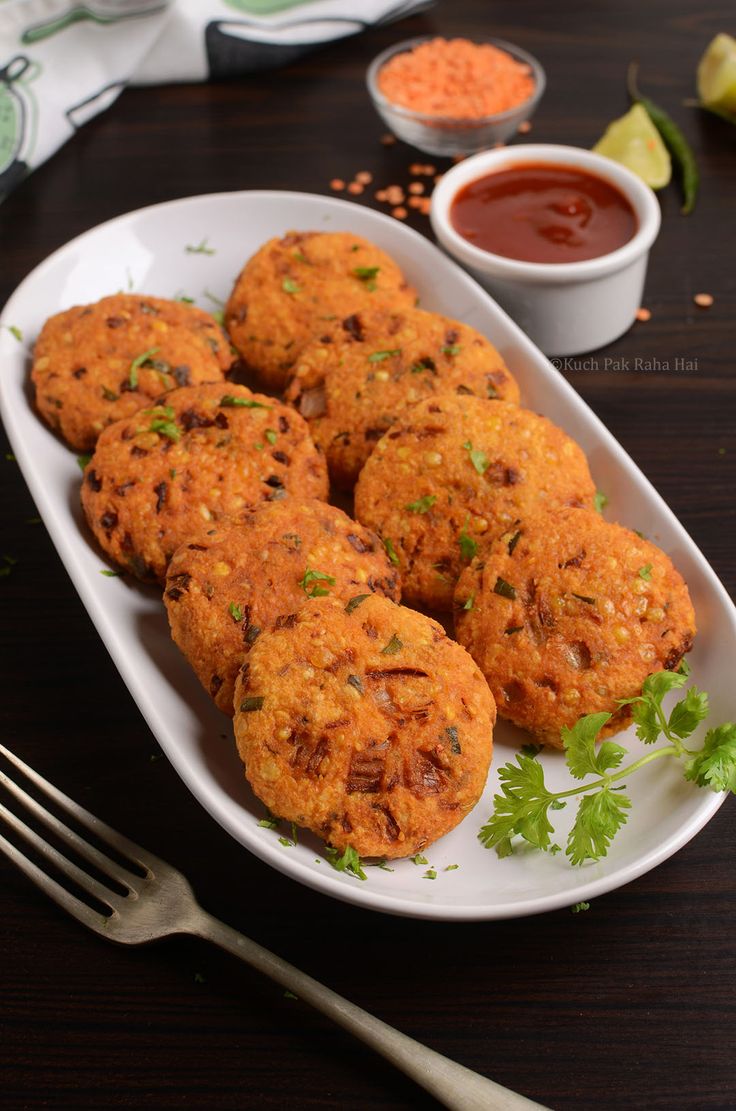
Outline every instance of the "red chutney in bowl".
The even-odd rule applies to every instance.
[[[508,258],[537,263],[565,263],[597,258],[610,253],[631,240],[638,230],[638,221],[632,205],[620,190],[602,177],[570,166],[541,163],[519,163],[484,176],[461,187],[450,207],[450,221],[455,230],[473,246]]]

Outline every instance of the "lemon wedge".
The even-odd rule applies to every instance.
[[[644,107],[637,103],[627,113],[610,124],[602,137],[592,150],[622,164],[631,170],[654,190],[664,188],[671,180],[672,171],[670,155],[660,135]]]
[[[697,71],[697,85],[699,97],[703,107],[736,121],[736,38],[721,32],[711,42],[700,60]]]

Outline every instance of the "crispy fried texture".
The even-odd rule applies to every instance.
[[[140,410],[133,418],[115,423],[104,431],[83,476],[82,503],[88,521],[101,547],[111,559],[141,579],[163,582],[170,557],[179,546],[223,521],[237,519],[248,506],[292,494],[303,497],[327,498],[328,484],[324,458],[311,440],[306,423],[294,410],[242,386],[211,384],[171,391],[157,407]]]
[[[254,792],[274,814],[308,828],[342,852],[350,844],[360,855],[398,857],[414,854],[456,826],[477,802],[483,790],[490,761],[496,708],[484,679],[468,655],[432,620],[374,594],[348,613],[344,605],[326,597],[310,601],[282,627],[261,635],[253,646],[236,684],[235,730],[238,748]]]
[[[238,525],[226,526],[178,549],[169,566],[164,596],[173,638],[222,712],[232,715],[235,678],[240,665],[258,636],[281,616],[296,612],[314,592],[317,597],[322,592],[345,601],[356,594],[376,591],[398,601],[400,597],[399,575],[388,560],[380,540],[339,509],[317,500],[303,501],[292,497],[262,504],[245,513]],[[324,578],[312,578],[308,572],[319,572]]]
[[[695,634],[695,616],[685,583],[664,552],[625,527],[605,521],[597,512],[582,508],[526,515],[493,543],[462,573],[455,594],[456,637],[471,653],[489,682],[501,713],[546,744],[561,747],[560,730],[585,714],[606,711],[614,715],[602,733],[619,732],[630,721],[630,707],[618,708],[617,700],[637,696],[647,675],[663,669],[675,670],[692,645]]]
[[[398,307],[414,305],[416,295],[393,260],[384,252],[359,236],[349,233],[290,232],[282,238],[270,240],[249,260],[236,281],[225,311],[226,325],[233,342],[249,367],[257,372],[266,386],[275,391],[283,389],[292,368],[308,341],[335,331],[343,319],[360,310],[376,304],[388,304]]]
[[[436,313],[390,306],[362,311],[345,319],[339,332],[308,344],[295,365],[295,375],[285,396],[309,422],[313,438],[324,449],[332,481],[341,488],[351,489],[377,441],[408,406],[442,391],[519,402],[519,389],[497,350],[485,337],[471,327]]]
[[[118,294],[104,298],[92,305],[77,306],[48,318],[35,345],[31,376],[35,387],[37,408],[45,420],[77,451],[92,450],[101,431],[111,423],[129,416],[168,390],[201,382],[222,381],[233,360],[228,339],[212,316],[194,306],[141,294]],[[148,351],[152,354],[139,366],[131,370],[132,364]]]
[[[377,445],[361,473],[355,491],[355,516],[379,534],[395,553],[402,576],[402,594],[408,603],[443,610],[451,609],[454,585],[464,565],[472,558],[474,545],[498,535],[534,506],[591,505],[595,490],[582,449],[561,430],[546,419],[508,402],[447,394],[419,403],[405,413]]]

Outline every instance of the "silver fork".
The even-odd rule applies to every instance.
[[[188,881],[179,871],[121,835],[65,795],[1,744],[0,753],[63,812],[139,869],[143,875],[116,862],[80,836],[0,770],[0,784],[39,821],[98,871],[127,892],[123,896],[73,863],[5,806],[0,803],[0,817],[68,880],[109,910],[107,916],[87,905],[28,858],[16,846],[0,834],[0,850],[63,909],[103,938],[122,944],[143,944],[175,934],[189,934],[212,942],[247,963],[305,1001],[386,1058],[447,1107],[461,1111],[545,1111],[539,1105],[454,1062],[397,1031],[203,910],[197,903]]]

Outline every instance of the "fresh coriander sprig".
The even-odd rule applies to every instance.
[[[505,764],[499,771],[501,793],[494,797],[494,813],[478,834],[482,843],[502,857],[513,852],[512,837],[520,836],[535,848],[553,853],[561,850],[553,840],[554,828],[550,813],[564,808],[571,797],[580,796],[576,817],[567,841],[566,854],[574,866],[605,857],[616,834],[627,821],[631,804],[623,781],[650,762],[667,756],[682,760],[684,778],[716,792],[727,790],[736,793],[736,723],[730,722],[708,730],[701,747],[693,750],[684,743],[708,714],[708,695],[692,685],[667,717],[661,703],[668,692],[685,686],[690,670],[684,662],[679,672],[662,671],[647,677],[640,696],[620,701],[619,705],[631,705],[637,735],[648,747],[663,738],[668,742],[621,768],[627,750],[614,741],[606,740],[596,748],[596,738],[612,716],[608,713],[590,714],[580,718],[574,727],[561,729],[568,770],[579,783],[567,790],[556,792],[548,790],[535,749],[521,750],[514,763]]]

